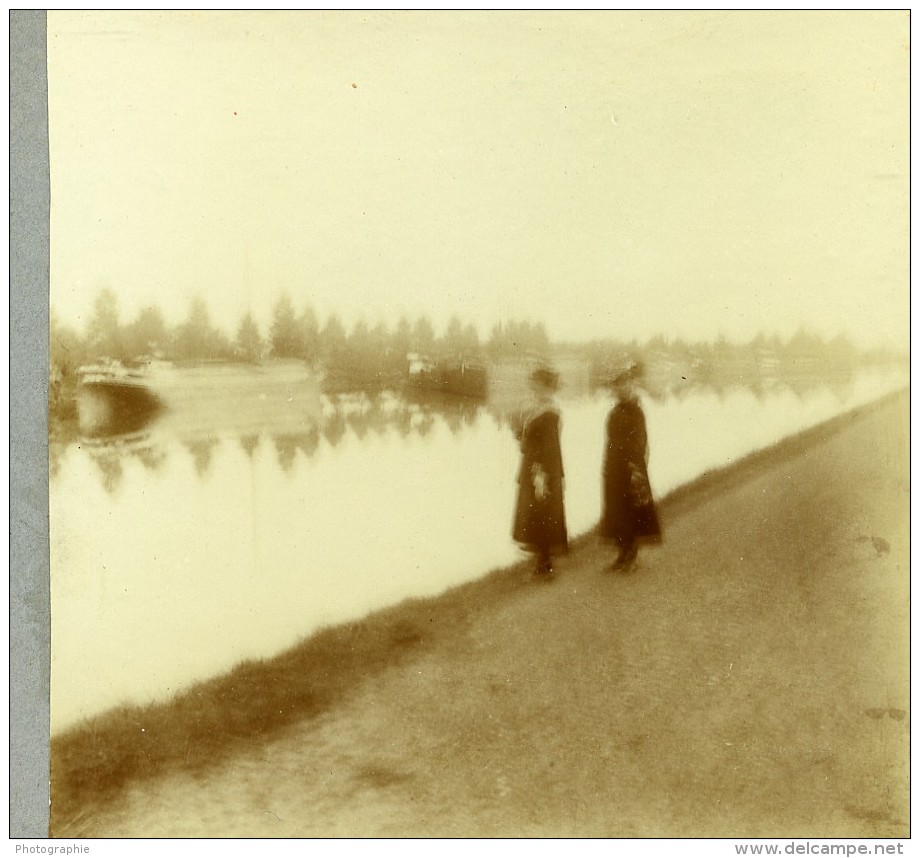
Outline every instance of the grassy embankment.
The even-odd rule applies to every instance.
[[[436,598],[409,601],[355,622],[320,632],[275,659],[243,663],[228,674],[197,685],[167,702],[147,707],[126,707],[103,713],[52,739],[52,833],[62,837],[80,829],[80,821],[109,800],[131,781],[169,771],[201,772],[241,750],[266,741],[283,727],[317,716],[343,701],[365,681],[410,656],[415,656],[463,632],[478,616],[519,588],[529,586],[529,567],[521,564],[492,573]],[[683,512],[756,477],[780,461],[796,455],[837,432],[872,409],[883,407],[880,403],[851,412],[752,455],[727,468],[703,476],[671,493],[660,504],[666,526]],[[577,563],[578,549],[597,540],[591,533],[574,543],[571,563]]]

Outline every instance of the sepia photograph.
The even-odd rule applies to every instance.
[[[48,456],[50,575],[50,838],[596,839],[634,841],[859,839],[888,846],[910,838],[910,183],[910,11],[358,11],[59,11],[47,12],[47,112],[50,177]]]

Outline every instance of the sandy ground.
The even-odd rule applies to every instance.
[[[592,539],[561,562],[555,582],[522,587],[476,616],[464,632],[369,679],[335,710],[290,728],[199,775],[171,774],[133,786],[87,825],[86,835],[109,837],[905,837],[909,836],[909,622],[907,397],[853,419],[830,439],[746,467],[716,491],[664,510],[666,542],[643,555],[638,570],[626,576],[606,573],[610,550]]]

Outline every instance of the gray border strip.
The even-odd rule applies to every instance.
[[[44,838],[48,837],[49,767],[50,597],[48,534],[47,399],[48,382],[49,182],[47,105],[46,12],[10,10],[10,272],[9,314],[10,476],[10,631],[10,710],[9,714],[10,838]]]

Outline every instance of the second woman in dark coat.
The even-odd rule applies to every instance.
[[[636,561],[639,546],[642,541],[659,542],[661,537],[661,530],[648,479],[647,465],[649,452],[645,417],[635,392],[635,382],[641,374],[641,366],[633,365],[630,369],[618,375],[611,383],[618,401],[608,416],[606,426],[606,446],[603,469],[603,510],[600,526],[601,535],[613,541],[620,551],[611,568],[617,571],[628,571]]]

